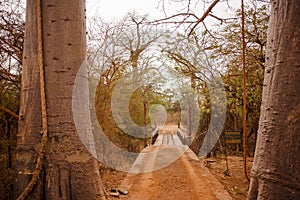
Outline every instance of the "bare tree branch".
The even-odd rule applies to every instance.
[[[19,119],[19,116],[12,111],[8,109],[1,105],[0,106],[0,110],[1,110],[9,114],[14,117],[14,118]]]
[[[208,15],[220,21],[222,25],[223,21],[224,23],[228,23],[229,20],[234,20],[239,19],[237,17],[225,18],[221,18],[216,16],[212,14],[210,14]]]
[[[161,19],[150,22],[152,24],[157,24],[163,22],[170,23],[168,22],[166,21],[172,19],[173,19],[177,17],[182,16],[186,17],[186,19],[191,16],[197,19],[197,20],[199,19],[195,14],[191,13],[179,13],[174,15]],[[184,23],[182,22],[172,22],[175,23]],[[192,21],[189,23],[193,23],[196,21]]]
[[[20,79],[20,75],[11,74],[11,73],[4,70],[0,69],[0,73],[5,74],[7,76],[8,76],[12,77],[16,79]]]
[[[191,34],[198,25],[199,23],[203,22],[203,21],[209,14],[214,7],[220,0],[215,0],[208,8],[205,12],[198,20],[191,29],[188,35],[189,37]]]

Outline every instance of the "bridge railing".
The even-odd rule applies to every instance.
[[[177,135],[180,139],[182,143],[182,144],[186,145],[187,144],[186,131],[184,128],[180,127],[179,127],[177,131]]]
[[[158,127],[157,126],[155,127],[151,127],[151,130],[149,131],[151,134],[151,139],[150,144],[153,145],[155,143],[158,136]]]

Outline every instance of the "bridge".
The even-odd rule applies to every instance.
[[[227,200],[232,199],[225,189],[203,164],[201,160],[192,152],[190,148],[181,141],[177,126],[171,125],[160,128],[154,144],[145,148],[138,157],[129,171],[127,176],[123,181],[119,187],[119,191],[125,191],[126,195],[121,195],[119,199],[146,200],[218,200]]]

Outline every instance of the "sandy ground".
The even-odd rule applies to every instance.
[[[224,156],[219,155],[215,158],[211,158],[199,161],[190,161],[196,170],[201,170],[203,166],[211,172],[218,180],[231,196],[235,200],[242,200],[246,199],[249,186],[249,182],[245,178],[243,168],[243,160],[242,156],[228,156],[229,168],[229,177],[224,174],[226,167]],[[106,189],[109,191],[109,189],[118,187],[126,179],[127,173],[114,170],[107,170],[102,173],[103,176],[102,179]],[[253,158],[248,158],[248,173],[252,165]],[[164,177],[164,174],[169,173],[167,168],[163,171],[157,171],[157,173]],[[176,188],[182,188],[175,191],[178,193],[182,192],[183,182],[182,185],[176,185]],[[116,200],[118,198],[109,197],[108,195],[108,199]],[[171,180],[178,179],[178,174]],[[209,165],[206,162],[207,160],[212,161]],[[125,195],[119,199],[124,198],[126,199]],[[161,187],[162,191],[167,185],[165,187]],[[171,169],[174,166],[170,166]],[[142,175],[139,175],[141,179]]]
[[[249,187],[249,183],[247,179],[245,178],[244,169],[244,164],[242,155],[236,156],[230,156],[228,157],[228,161],[229,173],[225,174],[226,166],[226,162],[224,156],[220,155],[216,156],[218,157],[208,159],[206,160],[213,161],[209,165],[205,164],[210,171],[219,181],[225,188],[233,198],[235,200],[246,200]],[[247,171],[248,177],[253,163],[253,157],[249,157],[251,158],[247,158]]]
[[[117,199],[115,198],[134,200],[155,200],[159,199],[164,200],[212,200],[219,199],[221,200],[232,199],[228,192],[224,188],[224,187],[209,170],[208,168],[203,165],[204,160],[199,160],[195,154],[186,146],[180,145],[176,142],[176,137],[177,126],[167,126],[158,132],[162,135],[161,141],[170,141],[169,145],[164,142],[146,148],[136,161],[129,173],[124,178],[124,173],[118,185],[113,186],[130,192],[126,195],[121,195],[118,197],[113,197],[109,196],[108,199]]]

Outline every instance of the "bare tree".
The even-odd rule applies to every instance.
[[[24,29],[25,31],[24,22],[24,6],[21,1],[6,0],[0,2],[0,133],[0,140],[2,148],[1,153],[0,169],[1,172],[0,177],[0,199],[11,199],[12,196],[13,168],[15,157],[15,151],[17,130],[19,105],[20,94],[21,72]]]
[[[1,83],[0,88],[0,94],[2,101],[0,101],[0,105],[6,109],[1,109],[2,111],[16,114],[18,110],[18,102],[16,105],[12,105],[8,102],[4,100],[8,98],[7,96],[12,97],[12,103],[14,97],[19,98],[19,89],[20,89],[22,57],[23,50],[24,24],[24,15],[23,17],[24,10],[23,6],[20,1],[13,1],[10,0],[1,2],[0,7],[0,12],[1,16],[0,21],[0,80]]]

